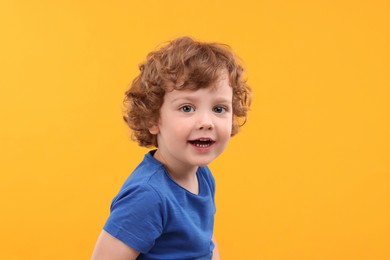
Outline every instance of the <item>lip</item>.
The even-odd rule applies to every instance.
[[[198,138],[190,140],[188,142],[193,148],[199,152],[203,152],[201,153],[208,152],[214,146],[216,142],[214,139],[206,137],[200,137],[202,138]]]

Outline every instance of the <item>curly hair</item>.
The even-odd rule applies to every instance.
[[[180,37],[170,42],[161,48],[148,54],[145,62],[139,65],[140,74],[132,81],[129,89],[125,92],[123,118],[132,131],[132,139],[138,142],[139,146],[152,147],[158,147],[157,141],[157,137],[149,132],[150,128],[158,124],[160,115],[160,109],[163,103],[165,92],[174,90],[189,89],[196,89],[209,87],[217,80],[222,72],[226,71],[229,77],[230,85],[233,90],[233,102],[232,100],[233,113],[232,136],[236,134],[241,126],[245,124],[247,115],[251,101],[251,90],[243,76],[243,67],[239,64],[238,59],[234,54],[228,45],[216,43],[207,43],[195,41],[188,37]]]

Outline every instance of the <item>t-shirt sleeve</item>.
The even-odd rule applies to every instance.
[[[103,229],[110,234],[141,253],[147,253],[153,246],[156,240],[162,232],[163,227],[162,206],[161,199],[154,189],[148,186],[139,186],[122,190],[113,200],[111,206],[111,213]]]

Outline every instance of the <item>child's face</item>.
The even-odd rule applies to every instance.
[[[150,132],[157,135],[159,157],[164,159],[164,163],[186,168],[208,164],[223,152],[231,136],[232,122],[233,115],[232,110],[232,88],[230,87],[228,78],[226,74],[222,74],[215,87],[209,87],[196,90],[175,90],[165,93],[164,102],[160,110],[160,118],[158,126],[151,128]]]

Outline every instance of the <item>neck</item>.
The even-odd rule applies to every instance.
[[[177,183],[184,188],[191,192],[195,194],[198,194],[198,181],[196,173],[198,168],[198,166],[193,166],[189,167],[188,165],[184,165],[179,163],[174,163],[167,161],[158,149],[154,154],[154,158],[161,162],[165,167],[169,174],[175,181]]]

